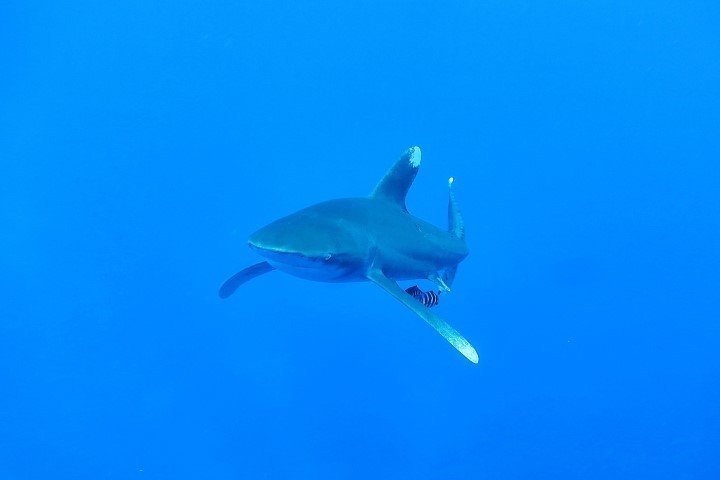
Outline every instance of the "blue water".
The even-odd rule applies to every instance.
[[[720,7],[713,1],[566,2],[472,1],[42,2],[9,0],[0,11],[0,479],[674,479],[718,479],[720,472]],[[461,264],[452,294],[436,310],[471,341],[481,356],[477,367],[464,359],[410,311],[372,284],[316,284],[274,272],[248,283],[230,300],[217,299],[217,288],[227,276],[259,259],[245,246],[248,234],[278,217],[327,198],[366,195],[396,158],[412,144],[423,147],[423,165],[407,201],[411,212],[442,227],[446,226],[446,180],[453,174],[465,218],[470,256]]]

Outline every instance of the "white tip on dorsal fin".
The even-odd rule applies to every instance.
[[[415,146],[408,149],[395,163],[386,173],[382,180],[378,183],[371,195],[373,197],[382,199],[396,204],[406,212],[405,199],[408,191],[414,180],[421,162],[421,151],[419,147]]]
[[[418,146],[415,146],[410,148],[407,152],[409,153],[409,162],[411,166],[415,168],[419,167],[421,160],[422,155],[421,150]]]

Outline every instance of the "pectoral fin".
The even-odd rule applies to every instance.
[[[374,282],[397,299],[414,312],[434,328],[467,359],[476,364],[478,363],[478,355],[476,351],[466,339],[451,326],[405,291],[394,281],[388,278],[380,270],[372,270],[367,275],[368,279]]]
[[[246,268],[235,274],[223,283],[218,292],[220,298],[226,298],[233,294],[238,287],[244,283],[256,277],[276,269],[268,263],[264,261]]]

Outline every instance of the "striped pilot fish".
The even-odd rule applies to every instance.
[[[426,292],[422,291],[416,284],[404,290],[409,294],[425,306],[431,308],[439,304],[439,293],[431,290]]]

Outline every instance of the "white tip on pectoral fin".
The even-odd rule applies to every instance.
[[[454,344],[455,348],[459,350],[461,354],[473,363],[477,365],[479,361],[479,357],[473,346],[466,341],[463,344],[459,345]]]

